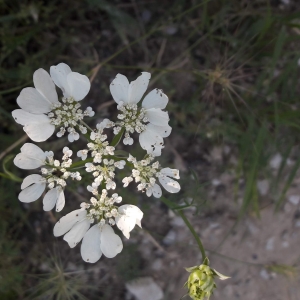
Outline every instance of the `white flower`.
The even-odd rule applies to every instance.
[[[35,201],[42,195],[46,188],[46,180],[41,175],[33,174],[26,177],[23,181],[21,187],[22,191],[20,193],[18,197],[21,202],[28,203]],[[55,205],[58,212],[62,210],[65,204],[65,198],[64,193],[62,188],[58,187],[49,190],[46,194],[43,200],[43,207],[44,211],[49,211],[53,209]]]
[[[72,72],[71,68],[65,63],[61,63],[56,66],[51,66],[50,71],[51,77],[55,84],[61,89],[63,93],[65,98],[69,98],[71,97],[77,101],[82,100],[88,93],[90,89],[90,82],[88,78],[84,75],[82,75],[76,72]],[[90,111],[90,109],[87,110]]]
[[[160,170],[159,174],[157,174],[158,178],[158,179],[161,184],[167,191],[171,193],[175,193],[179,192],[181,188],[178,182],[170,178],[171,177],[176,179],[180,179],[179,175],[179,171],[176,169],[166,168],[164,168]]]
[[[69,246],[73,249],[82,239],[81,250],[81,255],[84,261],[91,263],[97,262],[103,254],[108,258],[112,258],[122,251],[123,245],[119,236],[115,234],[111,226],[107,224],[102,225],[98,224],[94,225],[90,228],[90,221],[87,217],[87,210],[78,209],[61,218],[54,227],[54,236],[59,236],[64,235],[64,240],[68,242]]]
[[[114,219],[116,220],[116,224],[118,227],[123,233],[126,238],[129,239],[130,235],[130,231],[132,231],[136,224],[137,225],[141,228],[141,221],[143,217],[143,213],[137,206],[131,205],[123,205],[118,208],[118,216]]]
[[[14,164],[18,167],[22,169],[26,169],[28,170],[38,168],[44,165],[45,165],[47,154],[43,151],[37,146],[31,143],[25,143],[20,150],[21,150],[21,153],[17,154],[15,158],[14,159]]]
[[[80,150],[77,152],[77,156],[83,160],[85,160],[87,158],[88,150],[86,149],[82,149],[84,150]]]
[[[72,129],[69,133],[69,141],[76,141],[78,133],[75,132],[74,128],[83,117],[93,113],[89,110],[85,113],[79,110],[80,105],[76,102],[83,99],[89,91],[90,87],[90,83],[87,77],[76,72],[72,72],[69,66],[63,63],[50,67],[51,76],[43,69],[39,69],[34,72],[33,79],[35,88],[24,88],[17,99],[17,102],[21,109],[13,110],[12,115],[16,122],[24,126],[23,129],[33,141],[39,142],[47,140],[54,132],[56,126],[60,126],[60,131],[56,134],[59,138],[66,132],[65,128]],[[58,101],[58,98],[54,83],[62,89],[64,96],[63,101],[64,105]]]
[[[121,121],[118,125],[125,127],[126,131],[124,143],[130,145],[134,142],[131,137],[130,139],[129,133],[136,131],[140,133],[139,140],[141,147],[147,151],[147,153],[156,156],[161,155],[161,150],[163,147],[163,138],[169,136],[171,132],[171,127],[168,125],[169,119],[168,113],[161,110],[165,108],[168,102],[168,98],[161,90],[155,89],[148,94],[147,94],[142,103],[142,109],[139,111],[136,105],[142,98],[148,86],[151,75],[147,72],[143,72],[135,81],[131,81],[130,85],[128,80],[124,75],[118,74],[111,84],[110,89],[112,95],[119,108],[122,112],[118,117]],[[150,123],[146,125],[147,121]]]
[[[157,184],[156,183],[153,185],[148,186],[147,191],[146,189],[146,194],[149,198],[153,193],[153,195],[155,198],[160,198],[162,194],[162,192],[161,187]]]

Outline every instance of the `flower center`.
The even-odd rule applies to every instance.
[[[91,223],[97,222],[99,225],[103,225],[106,223],[106,219],[110,225],[114,225],[115,223],[115,217],[117,217],[119,213],[118,212],[118,207],[113,204],[122,202],[122,197],[118,196],[118,194],[114,194],[110,197],[107,196],[107,192],[104,188],[100,197],[98,195],[98,200],[94,197],[91,198],[91,204],[84,203],[83,202],[81,206],[85,208],[87,211],[87,216]]]
[[[62,98],[62,103],[58,103],[54,104],[52,111],[47,115],[50,119],[50,123],[56,126],[61,126],[60,130],[57,134],[58,137],[61,137],[67,131],[72,134],[76,132],[74,128],[75,126],[79,126],[80,131],[84,134],[87,132],[87,128],[84,126],[78,124],[85,116],[89,116],[93,115],[93,111],[89,108],[88,108],[83,112],[80,108],[81,105],[71,97],[67,98]]]
[[[146,126],[144,123],[148,122],[148,120],[145,113],[146,112],[144,108],[140,108],[135,104],[129,104],[125,105],[117,106],[122,113],[117,116],[119,120],[122,120],[117,124],[120,126],[125,128],[126,132],[130,133],[134,133],[135,131],[139,133],[143,132],[146,128]]]

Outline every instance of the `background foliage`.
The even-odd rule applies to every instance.
[[[92,106],[97,112],[92,124],[104,116],[113,118],[117,114],[107,87],[118,71],[133,80],[142,71],[152,72],[151,87],[161,87],[171,100],[168,106],[173,134],[166,146],[165,163],[173,163],[186,172],[181,185],[185,187],[180,199],[203,210],[210,205],[206,192],[208,178],[206,172],[209,162],[205,159],[217,146],[228,144],[238,159],[234,162],[229,159],[225,165],[219,166],[221,173],[225,168],[235,175],[237,188],[243,181],[244,191],[242,203],[237,203],[237,196],[232,194],[232,201],[239,207],[240,217],[250,212],[258,213],[266,204],[259,196],[256,183],[258,179],[268,178],[273,183],[269,201],[277,210],[281,208],[286,192],[293,181],[300,164],[298,153],[300,122],[299,97],[299,77],[300,3],[271,0],[163,0],[159,1],[115,0],[33,1],[0,0],[0,37],[1,41],[0,64],[0,144],[2,165],[0,187],[0,299],[7,299],[108,299],[122,299],[124,287],[120,283],[117,290],[109,286],[93,285],[91,279],[94,265],[87,273],[85,264],[80,271],[69,271],[70,263],[78,263],[80,259],[78,251],[71,251],[61,243],[57,246],[52,233],[53,221],[60,216],[46,215],[41,208],[41,200],[26,206],[18,202],[20,179],[26,174],[13,166],[12,159],[26,139],[20,126],[13,122],[10,112],[17,107],[16,98],[23,87],[32,86],[32,73],[39,68],[49,70],[50,66],[63,61],[73,69],[90,77],[92,81],[92,88],[85,104]],[[140,273],[144,261],[138,258],[134,244],[124,248],[121,258],[109,263],[118,282],[125,282]],[[75,184],[68,193],[76,208],[86,195],[84,191],[75,189]],[[280,166],[275,174],[268,170],[268,161],[277,153],[281,153]],[[134,192],[127,196],[133,204],[139,202],[138,196]],[[146,210],[151,207],[153,200],[147,199],[140,204]],[[61,140],[53,146],[60,150],[65,141]],[[288,163],[291,157],[296,161],[291,168]],[[104,271],[98,268],[97,276],[102,277]],[[179,202],[179,197],[170,197],[172,201]],[[41,145],[45,150],[51,141]],[[159,236],[159,230],[152,234]]]

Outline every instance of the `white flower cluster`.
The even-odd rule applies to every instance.
[[[72,72],[69,66],[63,63],[61,63],[50,68],[51,77],[48,72],[43,69],[38,69],[33,76],[33,80],[35,88],[28,87],[23,89],[17,99],[17,102],[21,109],[14,110],[12,114],[16,122],[24,126],[23,129],[33,141],[38,142],[47,140],[54,132],[56,126],[60,127],[60,131],[57,134],[58,138],[65,134],[66,128],[69,133],[68,138],[70,142],[79,139],[79,135],[75,129],[76,125],[82,133],[86,133],[86,128],[80,122],[84,116],[92,116],[96,113],[89,107],[83,112],[79,109],[80,105],[78,101],[82,100],[87,94],[90,88],[90,82],[87,77],[76,72]],[[61,104],[58,100],[58,96],[55,87],[56,84],[62,91],[64,96]]]
[[[91,163],[86,163],[86,171],[89,172],[93,172],[93,176],[95,177],[92,187],[88,186],[88,190],[90,191],[94,191],[96,187],[97,187],[104,181],[106,185],[107,190],[116,188],[116,183],[114,182],[115,172],[114,172],[116,168],[121,169],[123,169],[126,163],[124,160],[115,161],[114,159],[104,159],[102,165],[95,165]],[[96,191],[97,192],[92,192],[94,193],[98,192]]]
[[[159,183],[170,193],[180,192],[180,184],[171,178],[179,179],[179,170],[162,167],[154,158],[160,155],[164,147],[163,139],[171,134],[168,113],[164,111],[169,99],[161,90],[153,89],[143,100],[140,107],[139,103],[147,89],[151,75],[145,71],[134,81],[130,83],[124,75],[118,74],[110,86],[110,90],[120,112],[116,123],[106,119],[96,125],[94,130],[82,121],[85,116],[93,117],[95,113],[90,106],[83,112],[79,103],[89,92],[90,82],[87,77],[71,70],[68,65],[61,63],[50,68],[50,74],[41,68],[33,74],[34,88],[24,88],[16,101],[21,109],[14,110],[12,114],[17,123],[23,125],[23,129],[33,141],[39,142],[44,141],[51,137],[57,127],[57,137],[62,137],[67,131],[69,143],[76,141],[82,136],[87,142],[85,148],[77,152],[80,161],[73,162],[71,158],[73,152],[67,146],[63,148],[63,156],[61,161],[55,159],[52,151],[45,152],[32,143],[27,143],[22,146],[21,151],[13,161],[18,168],[30,170],[40,168],[39,174],[31,174],[23,180],[19,200],[27,203],[37,200],[48,189],[43,199],[43,207],[46,212],[56,207],[56,211],[61,211],[65,205],[65,191],[69,178],[79,181],[84,177],[93,177],[93,181],[86,189],[93,194],[88,203],[81,203],[81,208],[71,212],[60,219],[54,227],[54,236],[64,236],[70,247],[75,247],[82,239],[81,252],[83,260],[94,264],[103,254],[111,259],[123,250],[122,239],[113,231],[113,226],[117,226],[126,238],[130,238],[130,233],[137,224],[140,228],[143,213],[137,206],[128,204],[120,205],[122,198],[116,192],[109,196],[109,191],[117,188],[117,171],[130,169],[130,175],[122,179],[125,188],[133,181],[138,182],[137,191],[146,192],[147,196],[161,197],[162,193]],[[139,144],[148,153],[140,160],[128,153],[120,155],[116,147],[122,138],[125,145],[133,145],[135,133],[139,134]],[[115,137],[109,142],[108,135],[103,131],[111,129]],[[63,92],[59,102],[55,85]]]
[[[63,151],[64,155],[61,162],[58,160],[54,160],[54,155],[52,151],[44,152],[37,146],[30,143],[25,143],[21,149],[21,153],[16,156],[13,163],[19,168],[28,170],[33,169],[40,168],[42,175],[34,174],[27,176],[23,181],[21,187],[22,191],[19,195],[19,201],[27,203],[35,201],[43,194],[47,186],[49,190],[43,199],[43,209],[46,211],[52,210],[56,204],[56,211],[61,211],[65,204],[64,189],[66,185],[66,180],[70,177],[79,181],[81,180],[80,172],[72,172],[68,171],[72,163],[71,157],[72,152],[68,147],[64,147]]]
[[[133,145],[133,139],[129,136],[136,131],[139,135],[139,141],[142,148],[146,150],[148,154],[155,156],[161,156],[161,151],[164,147],[163,138],[169,136],[171,132],[171,127],[168,125],[169,119],[168,113],[161,110],[165,108],[168,102],[168,97],[164,94],[162,90],[154,89],[145,97],[142,103],[142,107],[138,107],[138,103],[141,99],[147,89],[151,74],[147,72],[143,72],[135,81],[131,81],[130,85],[128,80],[124,75],[118,74],[110,85],[110,91],[115,101],[118,105],[117,108],[123,113],[118,115],[119,122],[116,122],[116,126],[113,133],[117,134],[123,127],[125,130],[125,137],[123,141],[125,145]]]
[[[130,155],[129,156],[128,161],[132,163],[134,168],[132,170],[132,176],[126,177],[122,180],[124,187],[127,187],[129,183],[135,180],[136,183],[139,183],[138,187],[137,187],[140,192],[146,190],[146,194],[149,198],[153,194],[154,197],[159,198],[161,197],[162,193],[161,187],[155,182],[157,178],[161,184],[168,192],[173,193],[177,193],[180,189],[180,184],[169,177],[172,177],[179,180],[179,171],[176,169],[165,168],[161,169],[159,162],[155,162],[150,165],[151,161],[153,161],[154,157],[150,155],[146,158],[138,162],[137,159]]]

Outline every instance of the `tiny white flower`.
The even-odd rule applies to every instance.
[[[70,127],[68,129],[69,133],[68,138],[69,142],[73,142],[79,139],[79,135],[74,128]]]
[[[116,224],[118,227],[122,232],[127,239],[129,239],[130,235],[130,233],[137,224],[140,228],[141,226],[141,221],[143,217],[143,213],[137,206],[133,205],[123,205],[118,208],[118,216],[115,218]]]
[[[87,107],[85,111],[84,110],[84,114],[90,117],[92,117],[96,114],[95,113],[91,107]]]
[[[84,150],[80,150],[77,152],[77,156],[83,160],[85,160],[87,158],[88,150],[86,149],[82,149]]]
[[[124,160],[121,160],[114,163],[114,164],[117,168],[122,169],[124,169],[124,167],[126,163]]]
[[[125,177],[124,179],[123,177],[122,184],[123,182],[123,187],[127,187],[129,184],[129,183],[133,181],[133,178],[131,177]]]

